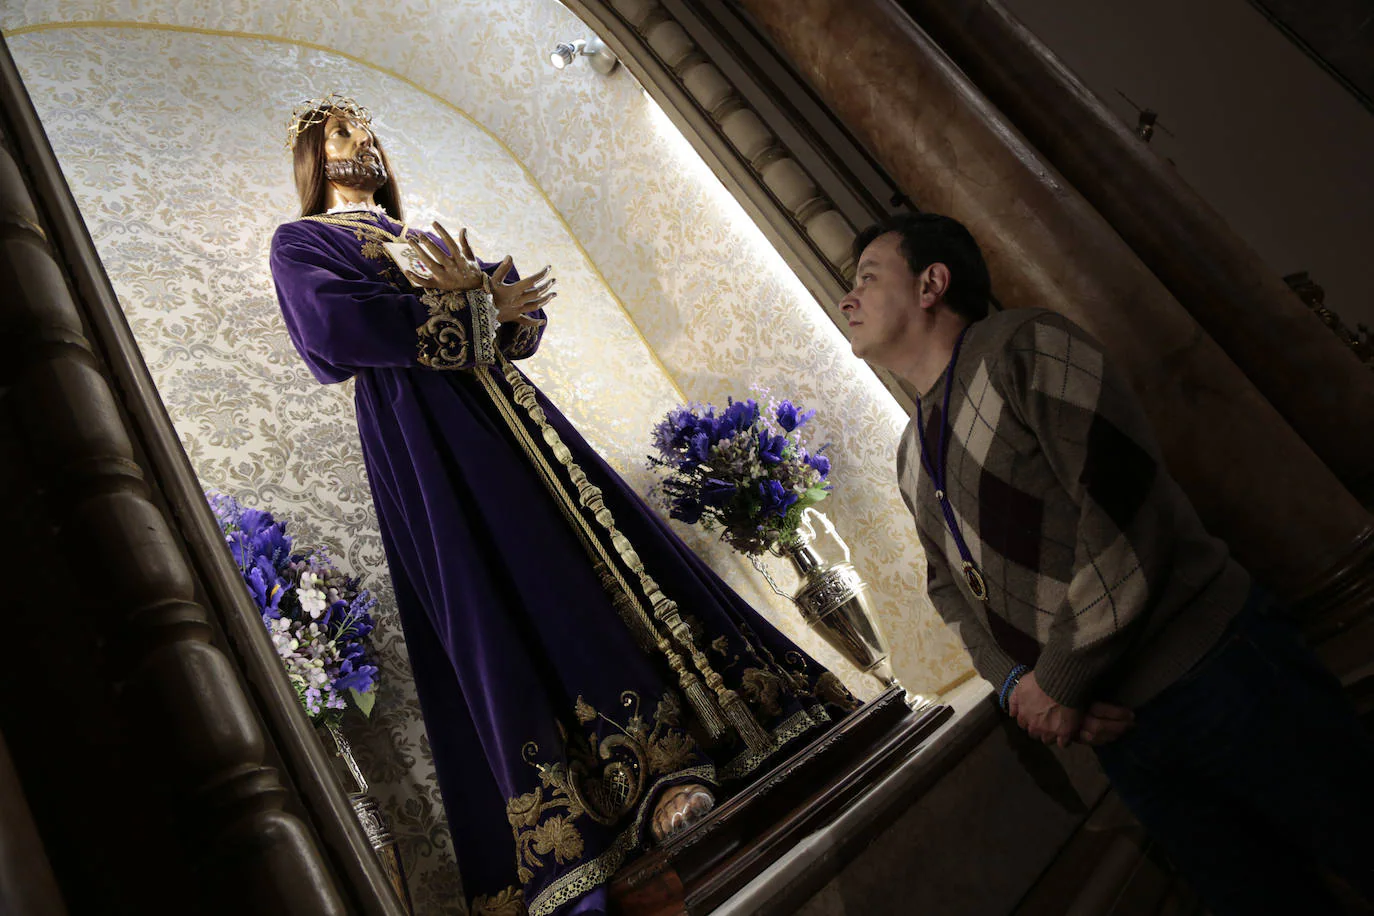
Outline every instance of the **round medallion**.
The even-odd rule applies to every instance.
[[[975,598],[981,601],[986,601],[988,592],[985,580],[982,574],[972,562],[964,561],[962,568],[971,592]]]

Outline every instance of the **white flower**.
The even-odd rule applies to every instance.
[[[270,636],[279,655],[285,660],[290,659],[300,646],[291,631],[291,621],[286,618],[274,618],[266,621]]]
[[[304,572],[297,587],[297,595],[302,609],[313,619],[318,619],[328,606],[327,598],[323,589],[321,580],[314,572]]]

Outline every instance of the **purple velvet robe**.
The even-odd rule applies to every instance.
[[[520,887],[531,913],[603,912],[608,877],[643,845],[657,792],[669,785],[696,781],[716,786],[718,796],[825,727],[852,701],[834,678],[790,643],[726,586],[610,468],[541,394],[539,403],[580,466],[602,491],[616,521],[662,589],[692,621],[698,645],[771,736],[770,750],[752,754],[736,740],[707,741],[662,654],[631,632],[572,525],[477,374],[491,372],[507,399],[511,389],[499,368],[472,368],[472,353],[449,347],[445,361],[437,361],[431,311],[363,228],[300,220],[280,226],[272,241],[271,267],[289,335],[317,380],[328,384],[354,377],[358,428],[399,612],[466,893],[479,896],[475,914]],[[642,781],[637,803],[607,823],[598,823],[584,797],[567,792],[568,772],[592,773],[602,741],[629,733],[644,754],[632,765]],[[533,355],[544,332],[503,325],[495,343],[510,360]],[[455,338],[476,346],[470,308],[449,317],[465,323]],[[347,217],[398,233],[400,225],[385,217]],[[615,780],[583,781],[595,795]]]

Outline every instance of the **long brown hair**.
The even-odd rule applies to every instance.
[[[327,210],[328,183],[325,177],[325,124],[329,111],[326,115],[300,132],[295,145],[293,159],[295,181],[301,206],[301,217],[320,214]],[[374,195],[374,199],[395,221],[404,221],[397,178],[379,139],[373,132],[373,144],[389,179]],[[342,116],[347,116],[345,112],[336,112]]]

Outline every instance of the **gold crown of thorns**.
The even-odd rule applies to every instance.
[[[333,91],[320,98],[306,101],[294,109],[287,131],[286,149],[294,149],[301,133],[312,125],[325,121],[333,113],[343,114],[371,129],[372,117],[369,111],[352,99]]]

